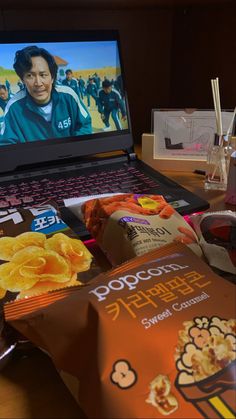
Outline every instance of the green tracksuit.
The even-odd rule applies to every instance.
[[[51,139],[55,138],[68,137],[88,134],[92,132],[91,118],[85,106],[80,100],[75,92],[71,89],[65,86],[57,86],[52,89],[51,97],[52,103],[52,114],[50,122],[46,121],[40,113],[40,106],[36,104],[26,90],[19,91],[7,105],[5,112],[4,123],[1,130],[0,145],[23,143],[34,141]]]
[[[67,80],[66,78],[62,81],[62,85],[63,85],[67,86],[71,88],[79,95],[79,88],[77,80],[73,78],[71,80]]]

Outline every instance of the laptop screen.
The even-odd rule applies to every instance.
[[[91,155],[102,152],[126,149],[132,146],[132,139],[129,112],[120,49],[118,33],[114,31],[98,31],[51,32],[1,32],[0,37],[0,166],[0,172],[12,170],[19,166]]]

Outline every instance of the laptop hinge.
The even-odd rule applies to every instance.
[[[131,161],[138,159],[137,158],[137,156],[135,152],[132,152],[128,153],[128,160]]]

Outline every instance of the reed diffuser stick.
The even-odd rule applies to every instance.
[[[214,160],[215,162],[211,174],[209,174],[209,179],[212,181],[217,180],[217,182],[225,184],[227,181],[227,173],[224,152],[224,141],[223,134],[222,117],[219,86],[219,81],[218,77],[215,79],[211,79],[211,83],[213,99],[215,112],[216,122],[216,134],[218,137],[218,143],[214,145],[211,151],[215,155]],[[217,169],[219,175],[216,180]]]

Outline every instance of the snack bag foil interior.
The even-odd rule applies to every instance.
[[[58,211],[52,203],[26,209],[14,209],[0,211],[0,329],[1,333],[0,346],[0,360],[9,353],[10,349],[15,347],[15,343],[13,337],[9,335],[4,324],[2,309],[4,303],[13,299],[26,297],[55,289],[84,283],[100,272],[92,255],[83,243],[76,236],[73,232],[62,220]]]
[[[172,243],[133,259],[108,272],[100,275],[84,287],[72,287],[40,296],[5,304],[5,315],[8,322],[40,347],[49,353],[63,378],[73,384],[73,393],[88,418],[234,418],[236,414],[235,394],[236,386],[236,314],[235,286],[212,271],[210,267],[193,253],[186,245]]]
[[[189,218],[198,236],[200,245],[206,259],[210,265],[219,269],[222,271],[228,272],[235,275],[235,281],[236,279],[236,212],[227,210],[223,211],[216,211],[193,215]]]
[[[197,235],[185,220],[161,195],[119,194],[110,194],[110,196],[98,196],[92,199],[89,197],[84,197],[77,199],[65,200],[65,203],[73,213],[85,223],[87,229],[95,239],[114,267],[115,266],[136,256],[141,255],[155,248],[160,247],[173,241],[187,244],[199,257],[203,254],[198,243]]]

